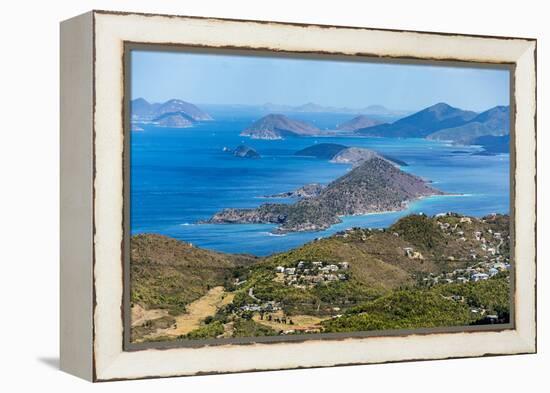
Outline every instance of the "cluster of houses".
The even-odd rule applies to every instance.
[[[474,282],[486,280],[496,275],[500,272],[510,270],[509,257],[503,254],[501,249],[506,239],[502,233],[494,231],[490,229],[486,231],[476,231],[465,234],[464,229],[466,224],[472,224],[472,219],[468,217],[460,217],[459,221],[452,224],[445,221],[438,221],[438,225],[444,233],[453,235],[457,241],[473,241],[475,245],[470,250],[467,260],[472,262],[472,266],[464,269],[456,269],[451,272],[438,275],[431,274],[423,278],[424,284],[431,285],[442,283],[456,283]],[[412,259],[418,256],[412,248],[404,248],[404,254]],[[440,213],[435,217],[455,216],[455,213]],[[450,261],[455,261],[455,257],[450,256],[446,259]]]
[[[240,307],[240,311],[247,312],[255,312],[266,313],[275,312],[281,309],[280,304],[274,301],[266,301],[259,304],[246,304]]]
[[[311,262],[305,261],[300,261],[294,266],[290,267],[276,266],[275,271],[280,279],[287,285],[303,288],[305,288],[324,283],[347,280],[349,277],[348,272],[349,266],[349,262],[332,263],[320,261],[315,261]]]
[[[431,273],[426,277],[422,278],[425,285],[432,285],[446,283],[457,283],[476,282],[486,280],[498,274],[498,273],[510,270],[511,266],[509,262],[482,262],[470,267],[462,269],[456,269],[451,272],[445,273],[438,275]]]

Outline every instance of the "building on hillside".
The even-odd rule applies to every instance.
[[[482,280],[487,280],[489,277],[489,275],[485,273],[477,273],[472,275],[472,280],[475,282]]]

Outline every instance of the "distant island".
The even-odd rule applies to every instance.
[[[487,136],[502,136],[510,134],[510,117],[509,106],[497,106],[481,113],[472,112],[453,107],[445,103],[439,103],[392,123],[386,123],[358,129],[354,131],[359,135],[378,137],[417,138],[425,138],[431,140],[448,141],[456,144],[467,145],[475,144],[476,138]]]
[[[453,143],[459,145],[469,145],[484,144],[476,141],[480,138],[488,136],[499,137],[510,135],[510,106],[497,106],[480,113],[460,109],[443,102],[431,106],[390,123],[382,123],[371,115],[394,115],[398,112],[388,110],[382,106],[373,105],[360,109],[326,107],[312,103],[296,106],[281,105],[268,103],[256,108],[261,112],[272,111],[291,113],[356,113],[357,115],[349,120],[337,125],[331,130],[321,130],[312,124],[291,118],[284,114],[270,113],[262,117],[239,134],[254,139],[279,140],[289,137],[302,137],[338,135],[397,138],[422,138]],[[178,99],[172,99],[162,103],[151,103],[143,98],[138,98],[131,101],[132,131],[144,130],[140,123],[152,123],[162,127],[179,128],[191,127],[197,122],[213,120],[212,116],[195,105]],[[499,152],[509,152],[509,147],[501,143],[505,138],[495,139],[500,143]],[[495,154],[486,149],[486,153]]]
[[[162,127],[181,128],[191,127],[196,122],[214,120],[210,115],[193,104],[177,99],[172,99],[162,103],[150,103],[143,98],[138,98],[130,101],[132,123],[143,122],[152,122]]]
[[[247,136],[256,139],[278,140],[290,136],[311,136],[318,135],[322,132],[318,128],[310,124],[300,121],[291,119],[282,114],[269,114],[256,121],[249,127],[244,130],[239,134],[242,136]]]
[[[245,145],[240,145],[234,150],[232,152],[234,156],[242,158],[252,158],[254,159],[261,158],[260,154],[255,150],[252,148]]]
[[[420,198],[433,195],[442,195],[442,192],[431,187],[423,180],[413,175],[402,171],[386,159],[373,152],[370,157],[346,174],[327,185],[317,196],[300,200],[293,204],[264,204],[256,208],[241,209],[227,208],[215,214],[203,223],[226,224],[251,223],[266,223],[278,225],[277,232],[307,231],[320,231],[340,222],[340,216],[358,215],[379,212],[396,211],[404,209],[410,201]]]
[[[370,117],[365,115],[360,115],[352,119],[337,126],[336,129],[340,131],[348,131],[352,132],[359,129],[371,127],[381,124],[381,122]]]
[[[266,103],[260,106],[259,109],[265,112],[271,113],[275,112],[294,113],[334,113],[345,114],[362,115],[389,116],[404,116],[412,112],[404,110],[389,109],[381,105],[370,105],[363,107],[352,108],[350,107],[340,107],[319,105],[315,103],[310,102],[298,106],[270,103]]]
[[[362,135],[373,136],[411,138],[424,138],[437,131],[444,129],[462,125],[473,119],[478,114],[471,111],[465,111],[451,106],[445,103],[439,103],[390,124],[387,123],[358,130],[357,132]]]
[[[165,113],[154,119],[154,121],[158,126],[174,128],[185,128],[193,126],[194,122],[189,116],[182,112],[168,112],[170,113]]]
[[[383,158],[398,166],[407,166],[406,162],[387,155],[381,154],[370,149],[354,147],[349,147],[344,145],[331,143],[319,143],[296,152],[295,155],[299,156],[314,157],[323,159],[327,159],[334,163],[345,164],[349,164],[356,166],[365,161],[375,156]]]
[[[510,118],[509,107],[505,106],[498,106],[487,111],[483,112],[465,124],[460,126],[444,129],[428,135],[427,139],[450,141],[461,144],[476,144],[474,139],[485,136],[501,136],[509,134],[510,126]]]

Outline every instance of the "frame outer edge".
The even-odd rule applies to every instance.
[[[61,370],[89,381],[94,380],[93,365],[93,310],[92,306],[93,282],[92,274],[93,252],[93,185],[93,143],[92,139],[93,121],[92,109],[93,105],[93,12],[89,12],[60,23],[60,29],[60,366]]]
[[[130,371],[126,368],[136,359],[130,360],[136,356],[125,352],[118,353],[108,350],[103,354],[107,347],[96,346],[98,358],[102,359],[103,363],[100,368],[98,377],[93,376],[95,380],[110,380],[129,379],[170,376],[194,375],[198,375],[206,373],[220,373],[267,370],[273,370],[273,368],[261,368],[257,370],[248,370],[244,368],[237,370],[229,368],[226,370],[220,370],[212,372],[206,371],[207,372],[188,370],[169,371],[165,368],[162,373],[151,371],[147,373]],[[509,350],[505,350],[494,352],[475,354],[462,354],[458,353],[454,356],[449,357],[461,357],[482,356],[503,354],[508,354],[531,353],[536,351],[536,325],[532,325],[536,320],[536,313],[532,309],[523,315],[521,328],[516,331],[512,338],[515,343]],[[536,132],[536,100],[532,100],[533,91],[536,89],[536,74],[534,80],[534,85],[529,84],[529,87],[523,89],[523,99],[527,99],[524,105],[534,105],[534,112],[524,110],[523,112],[528,121],[534,121],[529,117],[532,113],[535,117],[535,128],[529,127],[526,130],[528,139],[532,142],[531,138],[532,134]],[[524,54],[531,56],[527,66],[533,65],[532,61],[533,57],[533,49],[536,54],[536,43],[531,42],[526,40],[521,43],[515,42],[516,50],[522,47],[525,49]],[[530,286],[536,279],[536,268],[533,270],[534,263],[529,260],[524,264],[528,265],[523,273],[529,277],[523,277],[529,281],[525,284]],[[528,303],[522,303],[523,307],[534,307],[534,302],[536,301],[536,291],[527,290],[527,296],[523,300]],[[401,360],[395,361],[442,359],[447,357],[441,354],[439,355],[431,355],[427,357],[413,358],[401,357]],[[156,351],[143,351],[144,356],[150,355],[149,357],[153,359],[160,360],[160,353]],[[104,17],[113,17],[116,13],[97,12],[100,20]],[[127,17],[139,16],[143,17],[143,14],[127,14],[115,16],[121,19]],[[523,247],[527,249],[527,255],[533,252],[533,244],[530,242]],[[379,363],[389,362],[388,360],[374,361],[371,360],[354,364]],[[527,237],[532,235],[534,227],[530,227],[525,233]],[[528,218],[528,222],[536,223],[536,214]],[[523,208],[531,208],[532,199],[529,196],[527,204]],[[530,154],[532,145],[523,146]],[[429,32],[425,35],[437,36],[438,33]],[[294,368],[300,368],[302,367],[291,366],[289,367],[282,367],[279,369]],[[304,365],[303,367],[319,367],[314,364],[310,365]],[[274,23],[278,25],[288,26],[292,24]],[[99,311],[94,314],[97,323]],[[183,17],[182,22],[186,19],[195,19],[192,17]],[[499,37],[502,41],[506,41],[507,37]],[[518,55],[515,59],[519,63],[521,59]],[[528,188],[531,190],[534,183],[530,183]],[[101,130],[102,134],[110,132],[106,130]],[[536,259],[536,248],[532,254]],[[102,216],[95,212],[96,218]],[[536,137],[535,139],[534,151],[536,149]],[[536,71],[536,60],[533,67]],[[533,167],[536,172],[536,161]],[[336,363],[331,366],[343,365]],[[94,340],[98,338],[97,331]],[[95,281],[94,286],[100,285]],[[167,354],[172,351],[169,350],[165,352]],[[97,201],[97,195],[93,196]],[[536,189],[536,178],[534,184]],[[205,17],[205,24],[208,19]],[[111,30],[110,25],[107,30]],[[535,297],[531,296],[535,292]],[[109,304],[110,302],[114,299],[109,299]],[[504,332],[503,336],[508,336]],[[99,318],[107,317],[104,315]],[[465,36],[457,35],[464,38]],[[98,40],[94,37],[94,41]],[[533,78],[530,74],[529,78]]]

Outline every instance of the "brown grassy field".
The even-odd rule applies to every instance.
[[[213,316],[219,308],[232,302],[234,294],[225,292],[223,286],[218,286],[211,289],[203,296],[197,300],[191,303],[187,307],[187,312],[175,316],[175,324],[167,328],[158,329],[154,332],[147,335],[142,338],[144,340],[153,340],[158,337],[177,337],[188,333],[200,327],[201,322],[208,316]],[[160,315],[165,310],[148,310],[149,315]]]

